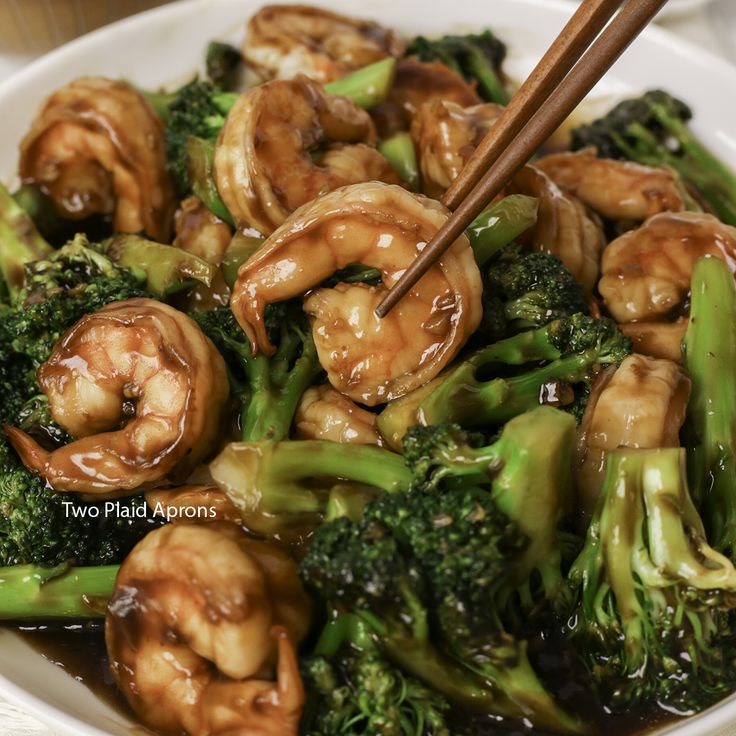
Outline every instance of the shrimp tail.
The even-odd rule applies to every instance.
[[[33,439],[28,434],[21,430],[8,424],[4,424],[3,429],[6,434],[8,439],[26,468],[43,476],[48,479],[48,474],[51,466],[50,461],[51,457],[51,453],[45,450]]]
[[[283,714],[300,714],[305,701],[305,692],[293,643],[285,627],[281,626],[274,626],[271,630],[271,636],[277,640],[278,656],[278,668],[277,675],[279,702],[279,708]]]

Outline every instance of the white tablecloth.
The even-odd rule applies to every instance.
[[[660,24],[681,36],[705,47],[712,51],[719,52],[736,63],[736,2],[732,0],[717,0],[706,10],[662,20]],[[9,704],[0,701],[0,736],[61,736],[38,721]],[[0,79],[10,74],[15,70],[29,61],[26,57],[0,57]],[[723,736],[736,736],[736,727],[733,734]]]

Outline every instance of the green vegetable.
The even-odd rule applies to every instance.
[[[27,262],[44,258],[52,252],[51,246],[41,237],[29,215],[16,202],[5,187],[0,184],[0,269],[6,290],[11,303],[18,303],[24,284],[24,267]]]
[[[683,364],[693,383],[688,407],[686,434],[688,438],[690,477],[694,497],[700,508],[713,546],[736,560],[736,373],[736,321],[736,286],[729,266],[717,258],[703,258],[695,264],[691,281],[691,304],[690,319],[683,343]]]
[[[360,108],[369,109],[384,101],[388,95],[394,78],[396,60],[392,58],[387,58],[356,70],[339,79],[324,85],[325,91],[329,94],[346,96],[353,100]]]
[[[606,706],[615,711],[629,711],[639,704],[656,702],[669,711],[685,715],[700,711],[732,691],[736,683],[735,654],[729,616],[736,604],[736,571],[730,561],[710,547],[687,487],[684,449],[624,450],[609,453],[598,506],[589,529],[585,545],[570,573],[570,583],[579,600],[570,620],[573,641],[585,662]]]
[[[530,540],[501,507],[485,476],[483,486],[418,487],[381,494],[366,506],[358,523],[343,517],[319,526],[300,568],[305,584],[328,604],[357,615],[365,623],[385,656],[413,678],[417,678],[464,711],[527,719],[537,727],[568,732],[580,731],[581,725],[558,706],[540,682],[526,654],[527,642],[512,635],[504,624],[509,608],[508,591],[531,585],[524,577],[534,540]],[[506,430],[500,441],[504,450],[502,461],[513,465],[519,456],[535,453],[537,436],[528,439],[521,433],[506,437]],[[526,508],[539,509],[548,499],[534,498],[530,485]],[[574,423],[566,416],[564,434],[571,439]],[[522,478],[510,470],[509,481]],[[516,502],[509,498],[503,502],[514,508]]]
[[[466,229],[478,265],[483,268],[496,253],[524,233],[536,223],[538,208],[538,199],[523,195],[510,195],[498,201],[482,212]],[[562,275],[559,269],[558,276]]]
[[[214,174],[214,142],[192,136],[186,140],[187,174],[193,194],[198,197],[209,210],[223,221],[234,227],[234,219],[220,196],[215,183]]]
[[[736,226],[736,175],[703,146],[688,127],[693,112],[685,103],[662,91],[651,91],[638,98],[622,102],[602,118],[572,131],[572,144],[574,149],[595,147],[600,157],[632,160],[650,166],[668,166],[677,171],[685,181],[699,193],[723,222]]]
[[[222,307],[212,310],[195,312],[190,315],[212,341],[225,358],[231,382],[232,392],[240,402],[242,436],[243,441],[282,440],[288,436],[299,399],[321,370],[317,357],[313,339],[300,303],[287,302],[272,306],[266,315],[271,336],[278,347],[272,358],[261,354],[253,355],[250,342],[228,307]]]
[[[136,235],[120,234],[113,237],[107,245],[106,252],[114,261],[144,281],[148,290],[157,297],[161,298],[189,287],[195,281],[209,286],[217,271],[216,267],[199,257],[174,246],[161,244]]]
[[[509,96],[505,88],[502,67],[506,54],[506,46],[488,29],[479,34],[470,34],[462,36],[449,35],[436,39],[428,39],[422,36],[415,38],[407,53],[415,54],[423,61],[440,61],[457,72],[469,82],[477,84],[477,90],[486,101],[504,105],[508,104]]]
[[[242,517],[250,529],[267,534],[273,534],[284,528],[305,522],[318,522],[329,506],[331,515],[335,515],[335,497],[330,505],[329,484],[316,485],[315,480],[333,479],[361,483],[355,493],[364,500],[364,485],[390,492],[408,487],[413,477],[400,456],[375,446],[339,443],[326,440],[310,440],[275,442],[266,440],[258,442],[230,443],[210,465],[213,479],[239,509]],[[346,502],[343,498],[340,502],[345,507]]]
[[[378,429],[392,448],[399,449],[406,430],[415,425],[431,425],[451,422],[469,426],[498,425],[543,403],[570,406],[578,416],[587,397],[586,387],[592,380],[595,366],[618,363],[631,352],[631,341],[621,334],[613,321],[576,314],[532,331],[523,332],[482,349],[424,386],[389,403],[378,417]],[[504,378],[498,374],[504,363],[509,366],[524,366],[528,369]],[[576,398],[575,385],[583,392]]]
[[[216,86],[224,90],[232,90],[236,85],[243,63],[242,56],[240,50],[227,43],[212,40],[208,45],[205,58],[206,76]]]
[[[75,619],[98,618],[104,617],[106,601],[112,596],[118,566],[112,565],[93,567],[76,567],[63,563],[54,567],[46,568],[29,565],[17,565],[10,567],[0,567],[0,620],[21,620],[70,618]]]
[[[389,138],[380,142],[377,149],[389,162],[399,177],[413,192],[419,188],[419,169],[413,142],[409,132],[400,132]]]
[[[303,665],[303,674],[310,692],[301,726],[303,732],[315,736],[345,736],[361,734],[385,734],[389,736],[452,736],[447,721],[449,705],[442,696],[426,687],[418,680],[406,675],[383,656],[372,637],[368,626],[354,614],[335,614],[326,627],[313,653]]]

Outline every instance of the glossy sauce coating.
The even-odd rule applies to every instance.
[[[703,213],[683,212],[679,213],[662,213],[647,220],[639,229],[628,232],[610,244],[604,251],[602,261],[602,276],[598,287],[607,309],[618,322],[659,321],[682,308],[690,289],[692,270],[698,259],[705,256],[717,257],[725,261],[732,271],[736,271],[736,229],[722,223],[713,216]]]
[[[54,92],[46,101],[20,146],[19,173],[23,181],[39,185],[49,194],[60,214],[68,219],[83,219],[95,214],[111,214],[116,232],[134,233],[144,230],[154,241],[169,242],[175,205],[174,189],[166,168],[163,123],[142,95],[125,82],[96,77],[83,77]]]
[[[134,299],[110,304],[94,314],[86,315],[64,335],[38,373],[39,385],[48,398],[52,418],[78,440],[49,452],[20,430],[6,427],[9,438],[26,466],[42,475],[56,490],[95,493],[129,491],[162,483],[167,477],[185,475],[213,450],[219,434],[222,411],[229,392],[224,360],[190,317],[156,300]]]
[[[502,112],[503,107],[490,103],[463,107],[451,101],[435,99],[420,106],[413,116],[411,127],[411,135],[417,151],[422,179],[422,189],[425,194],[439,199],[459,174],[479,143]]]
[[[168,525],[147,536],[133,550],[121,567],[106,618],[106,641],[111,670],[128,703],[145,724],[163,734],[266,736],[295,736],[305,697],[294,649],[309,627],[311,607],[298,577],[295,563],[275,546],[246,537],[238,527],[230,524]]]
[[[300,205],[343,185],[376,179],[398,184],[398,178],[386,159],[367,143],[375,142],[375,130],[369,115],[348,98],[327,94],[319,84],[303,76],[290,80],[276,80],[256,87],[242,94],[232,109],[222,130],[215,150],[215,175],[219,193],[239,226],[252,227],[264,234],[270,234]]]
[[[605,377],[605,383],[590,400],[581,427],[583,434],[583,452],[577,474],[577,481],[584,509],[590,512],[594,509],[603,475],[606,451],[621,447],[650,449],[661,447],[680,447],[679,432],[684,422],[691,385],[690,380],[676,363],[665,359],[654,359],[634,354],[625,359],[615,371]]]
[[[264,311],[267,305],[310,292],[304,306],[310,316],[319,358],[333,387],[353,400],[370,406],[385,402],[410,391],[434,377],[451,360],[478,325],[481,317],[481,278],[466,236],[460,237],[437,264],[428,271],[405,299],[383,320],[375,316],[374,308],[450,214],[441,204],[397,187],[373,182],[339,189],[296,211],[240,269],[230,306],[257,350],[274,352],[265,330]],[[381,270],[382,286],[340,284],[335,288],[314,288],[336,271],[355,262]]]
[[[641,221],[661,212],[679,212],[687,209],[688,199],[684,185],[673,170],[662,168],[655,168],[631,162],[597,158],[595,149],[586,149],[575,153],[567,152],[546,156],[534,162],[534,166],[549,176],[562,190],[575,196],[599,214],[610,219]]]

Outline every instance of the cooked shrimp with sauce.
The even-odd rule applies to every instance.
[[[582,123],[580,106],[567,151],[553,135],[514,175],[387,315],[376,309],[453,216],[442,200],[502,113],[510,91],[503,14],[498,19],[499,36],[481,26],[432,38],[430,17],[394,30],[379,16],[358,20],[327,9],[292,4],[258,7],[249,20],[230,2],[226,25],[241,32],[210,43],[202,66],[184,59],[180,84],[155,89],[130,66],[130,83],[92,75],[69,81],[43,103],[20,144],[17,191],[0,190],[0,621],[34,643],[51,643],[47,658],[107,693],[127,718],[157,736],[438,736],[475,733],[643,736],[713,707],[736,691],[736,176],[694,136],[687,104],[659,90],[622,102],[598,120]]]
[[[326,94],[319,84],[302,76],[292,80],[276,80],[254,88],[239,97],[220,135],[215,155],[217,190],[240,226],[253,227],[268,236],[299,206],[343,185],[364,181],[381,180],[391,183],[398,182],[398,178],[386,159],[368,144],[376,140],[374,127],[369,115],[347,98]]]
[[[50,452],[20,430],[6,426],[6,433],[26,465],[44,477],[56,490],[92,493],[129,491],[159,483],[171,474],[184,475],[216,447],[224,403],[229,395],[224,361],[211,342],[188,316],[162,303],[147,299],[114,302],[93,314],[85,316],[63,337],[38,372],[39,385],[48,398],[50,411],[55,421],[77,440]]]
[[[243,47],[245,61],[267,79],[288,79],[303,74],[321,83],[329,82],[340,78],[350,71],[390,56],[399,58],[405,50],[405,44],[395,32],[372,21],[355,19],[322,9],[303,5],[271,5],[264,7],[249,20]]]
[[[112,673],[129,703],[146,724],[163,734],[271,734],[275,736],[296,736],[305,696],[294,651],[309,625],[310,605],[297,574],[296,565],[282,552],[264,542],[248,539],[237,527],[212,525],[169,525],[148,535],[128,556],[118,574],[106,618],[105,635]]]
[[[48,98],[21,144],[18,173],[24,182],[38,185],[48,193],[62,217],[77,220],[100,214],[112,216],[116,231],[134,233],[143,230],[155,240],[166,242],[171,231],[175,206],[174,188],[168,174],[164,146],[164,128],[162,122],[144,97],[127,83],[100,77],[83,77],[58,90]]]
[[[462,236],[423,278],[401,305],[384,320],[374,314],[378,302],[449,216],[447,210],[438,203],[393,185],[370,183],[341,188],[296,211],[239,270],[230,307],[251,340],[254,352],[274,353],[264,322],[266,305],[307,294],[303,305],[310,319],[318,354],[332,386],[357,402],[373,406],[402,395],[430,380],[453,358],[478,325],[481,317],[481,280],[466,238]],[[382,285],[338,283],[334,288],[318,288],[321,282],[353,262],[372,267],[381,271]]]

